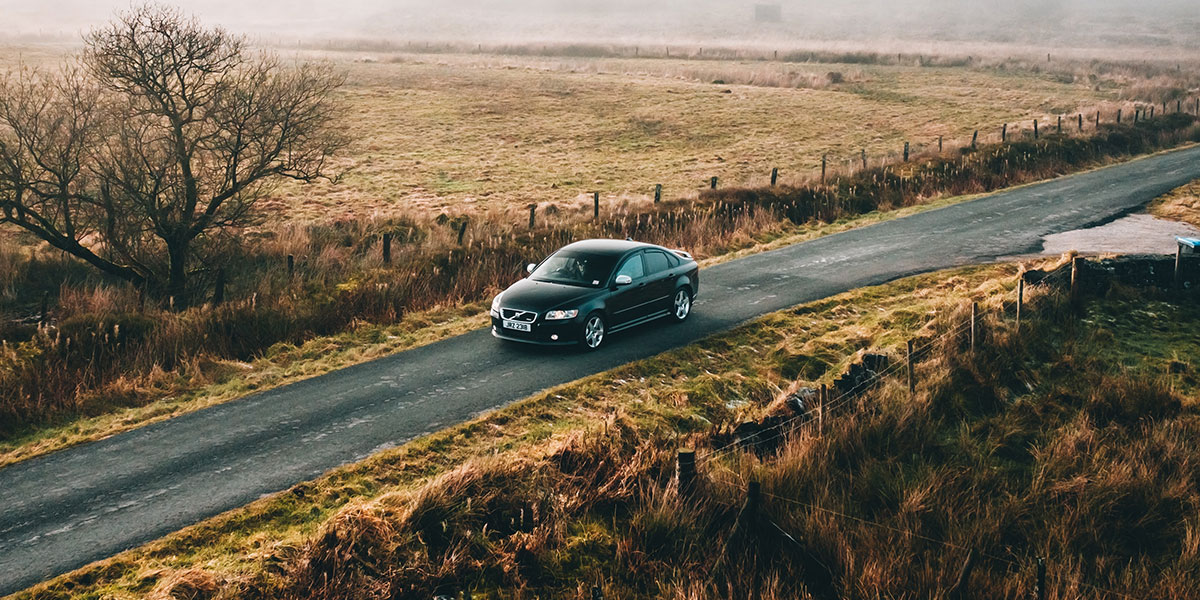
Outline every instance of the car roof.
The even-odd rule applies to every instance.
[[[563,250],[580,251],[595,254],[619,256],[636,249],[651,248],[664,249],[659,246],[647,243],[627,240],[607,239],[589,239],[572,243],[562,248]]]

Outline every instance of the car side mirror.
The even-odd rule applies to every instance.
[[[632,283],[632,279],[631,276],[622,274],[617,276],[615,280],[615,284],[619,286],[628,285]]]
[[[537,265],[534,263],[529,263],[526,268],[527,272],[528,273],[532,274],[536,268]]]

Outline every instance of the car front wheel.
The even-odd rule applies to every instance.
[[[602,316],[598,313],[593,313],[587,319],[584,324],[581,339],[585,347],[589,350],[596,350],[601,346],[605,338],[606,332],[606,325]]]
[[[674,321],[679,322],[686,320],[690,313],[692,305],[692,298],[690,292],[685,288],[681,288],[675,293],[672,305],[672,317]]]

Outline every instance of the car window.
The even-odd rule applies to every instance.
[[[673,254],[667,253],[667,257],[670,263],[670,267],[674,268],[675,267],[679,266],[681,262],[679,258]]]
[[[534,280],[590,287],[600,287],[606,281],[615,261],[613,257],[606,255],[594,255],[580,252],[568,251],[559,251],[547,259],[535,269],[530,278]]]
[[[644,269],[641,254],[637,254],[626,260],[622,265],[616,275],[628,275],[632,280],[636,280],[644,276]]]
[[[660,272],[665,271],[669,268],[669,261],[667,255],[658,251],[649,251],[645,253],[645,261],[646,271],[652,275]]]

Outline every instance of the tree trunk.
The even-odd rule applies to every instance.
[[[187,276],[186,266],[188,243],[184,241],[173,242],[167,246],[169,262],[168,278],[166,291],[169,296],[174,298],[174,305],[179,308],[187,307],[187,293],[186,282]]]

